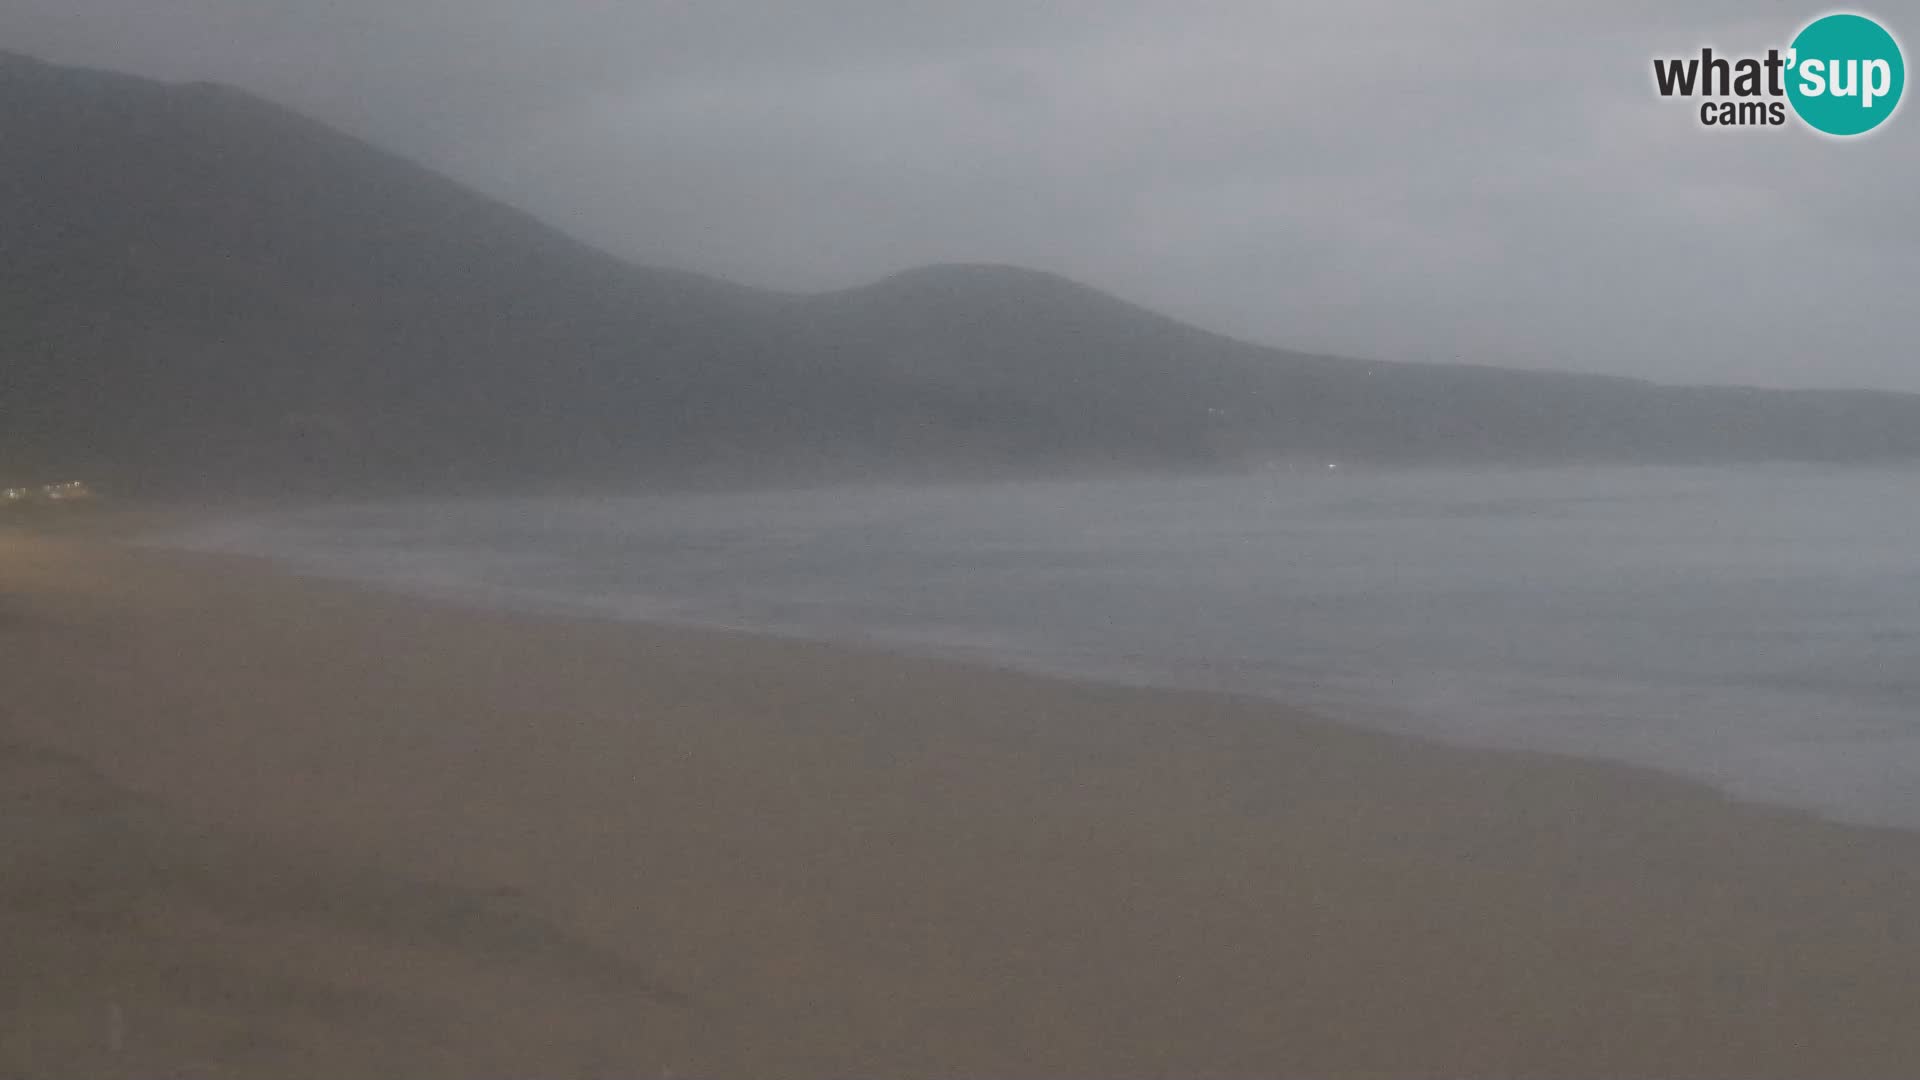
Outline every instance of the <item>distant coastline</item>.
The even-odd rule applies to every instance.
[[[10,198],[0,282],[12,303],[0,343],[8,374],[7,424],[0,425],[0,486],[74,478],[129,496],[206,497],[481,492],[548,486],[595,488],[722,479],[767,483],[866,475],[1000,475],[1227,467],[1287,458],[1400,465],[1920,461],[1920,394],[1661,385],[1621,377],[1329,357],[1251,343],[1181,322],[1053,274],[1003,265],[932,265],[838,292],[797,297],[619,260],[430,170],[270,102],[230,88],[162,83],[1,55],[0,189]]]

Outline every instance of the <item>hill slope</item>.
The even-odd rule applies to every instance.
[[[1717,459],[1774,457],[1849,460],[1920,455],[1920,397],[1663,388],[1623,379],[1340,360],[1262,348],[1184,325],[1057,277],[1004,267],[931,267],[848,292],[798,298],[621,262],[418,166],[272,104],[226,87],[164,84],[0,54],[0,466],[19,474],[76,472],[138,486],[460,486],[557,480],[596,482],[715,466],[767,470],[807,459],[943,465],[1184,464],[1291,452],[1411,460]]]

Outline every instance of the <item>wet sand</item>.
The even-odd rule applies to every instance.
[[[1275,704],[1085,684],[767,638],[468,610],[285,575],[246,560],[137,551],[90,538],[0,535],[0,1077],[959,1076],[1903,1076],[1920,1066],[1920,835],[1831,825],[1790,811],[1736,804],[1693,784],[1607,764],[1451,748],[1331,726]]]

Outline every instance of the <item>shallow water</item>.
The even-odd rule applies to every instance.
[[[494,604],[760,629],[954,655],[1058,672],[1264,694],[1308,703],[1346,720],[1465,742],[1597,755],[1707,778],[1739,796],[1803,807],[1851,820],[1920,827],[1920,471],[1757,468],[1450,472],[1289,471],[1250,475],[580,499],[529,499],[362,505],[223,521],[177,539],[190,546],[276,556],[306,570]]]

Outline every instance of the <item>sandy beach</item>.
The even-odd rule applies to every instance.
[[[469,610],[287,575],[245,560],[138,550],[95,538],[0,533],[0,1077],[649,1076],[1904,1076],[1920,1067],[1920,835],[1833,825],[1785,810],[1737,804],[1694,784],[1606,764],[1444,747],[1333,726],[1271,703],[1110,687],[744,635]]]

